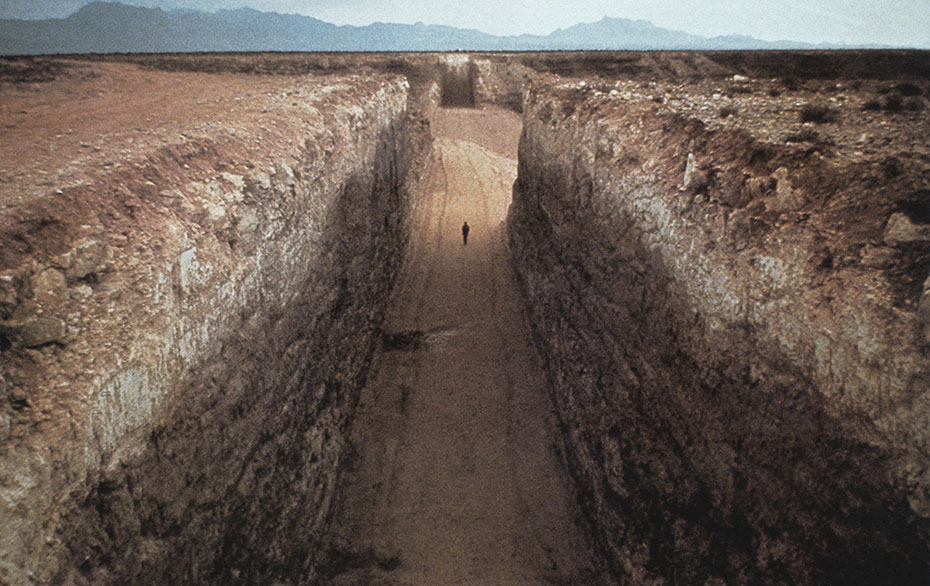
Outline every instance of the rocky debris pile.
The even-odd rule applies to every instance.
[[[8,318],[0,322],[0,334],[5,337],[9,345],[33,348],[52,343],[65,343],[66,322],[57,316],[64,315],[70,300],[83,300],[93,295],[93,289],[90,285],[97,282],[100,277],[112,267],[112,252],[107,245],[96,239],[85,238],[76,243],[71,249],[50,259],[48,266],[36,263],[30,270],[20,272],[12,271],[0,276],[3,313]],[[20,291],[27,300],[19,303]],[[27,282],[23,282],[27,273],[31,273]]]

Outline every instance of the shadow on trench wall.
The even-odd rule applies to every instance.
[[[468,55],[448,55],[443,57],[441,67],[441,107],[475,107],[474,89],[477,72],[473,63]]]
[[[706,311],[689,297],[681,279],[643,227],[642,215],[621,206],[627,200],[619,195],[608,200],[618,208],[602,215],[592,203],[595,184],[581,166],[559,165],[539,155],[543,139],[527,132],[520,151],[538,155],[523,159],[507,224],[515,266],[568,446],[567,459],[580,489],[584,510],[617,574],[628,583],[673,584],[926,584],[930,570],[930,521],[915,514],[897,486],[889,484],[897,454],[867,441],[870,423],[857,417],[836,418],[805,372],[747,322],[728,329],[729,345],[709,346],[703,336]],[[633,157],[627,165],[631,185],[649,187],[656,202],[671,190],[652,188]],[[566,152],[568,141],[543,143],[554,153]],[[667,131],[669,141],[685,142]]]
[[[409,162],[393,148],[405,130],[392,127],[382,132],[373,171],[352,176],[329,211],[320,233],[318,262],[308,267],[297,297],[281,310],[254,306],[234,336],[216,341],[213,352],[182,382],[169,415],[151,432],[147,449],[133,459],[102,470],[89,480],[86,494],[75,495],[61,535],[70,553],[70,564],[53,583],[102,584],[296,584],[311,576],[330,516],[330,507],[345,444],[344,435],[366,376],[375,338],[406,241],[408,194],[401,182]]]

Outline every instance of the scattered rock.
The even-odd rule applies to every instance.
[[[0,331],[15,344],[30,348],[36,347],[55,342],[62,342],[66,333],[65,324],[59,319],[51,317],[36,317],[19,323],[15,322],[0,325]]]
[[[262,191],[262,190],[266,191],[272,189],[272,182],[268,173],[256,173],[249,178],[247,190],[254,193],[257,190]]]
[[[245,188],[246,183],[244,177],[240,175],[226,172],[222,172],[221,176],[235,187],[236,191],[241,193]]]
[[[148,180],[139,185],[136,189],[136,194],[141,197],[148,198],[153,197],[158,194],[158,189],[157,185],[153,182]]]
[[[85,299],[93,295],[93,289],[87,285],[81,284],[71,290],[71,297],[74,299]]]
[[[12,314],[18,304],[20,296],[17,284],[12,278],[8,276],[0,277],[0,317],[8,316]]]
[[[159,196],[163,198],[172,202],[185,199],[185,196],[183,192],[176,188],[169,189],[159,192]],[[170,203],[167,205],[171,205]]]
[[[861,249],[860,254],[861,262],[864,266],[872,268],[884,268],[893,264],[897,257],[898,252],[895,248],[887,247],[868,244]]]
[[[708,179],[706,173],[698,169],[695,157],[689,152],[687,160],[683,183],[684,188],[693,191],[698,191],[706,187],[708,183]]]
[[[891,245],[906,243],[930,241],[930,226],[924,225],[919,225],[912,222],[905,214],[899,212],[891,215],[886,226],[884,237],[885,242]]]
[[[70,253],[71,260],[70,267],[66,270],[66,275],[69,280],[78,280],[83,279],[92,273],[101,272],[108,258],[108,250],[106,245],[96,240],[84,239]]]
[[[213,231],[221,231],[228,227],[229,220],[226,207],[221,202],[205,201],[202,206],[201,212],[198,216],[200,224]]]
[[[177,260],[173,269],[175,282],[181,293],[186,293],[192,283],[193,276],[197,266],[196,256],[197,248],[191,248],[184,251],[179,255]]]
[[[30,285],[35,299],[41,303],[55,302],[60,300],[65,297],[65,292],[66,284],[65,275],[60,271],[54,268],[48,268],[33,275],[30,279]]]
[[[236,228],[239,235],[249,235],[256,231],[259,224],[259,218],[256,212],[248,208],[240,207],[236,215],[237,217]]]
[[[756,199],[764,197],[774,188],[775,182],[773,178],[769,177],[751,177],[747,183],[749,193],[752,199]]]
[[[770,198],[766,205],[768,209],[779,212],[783,212],[796,211],[802,208],[806,203],[806,198],[803,193],[792,188],[788,175],[788,171],[785,167],[781,167],[772,174],[772,178],[775,182],[775,193],[774,197]]]

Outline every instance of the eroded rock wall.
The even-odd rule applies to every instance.
[[[515,270],[522,287],[569,447],[568,456],[593,526],[618,573],[630,584],[923,584],[930,571],[930,426],[930,359],[928,355],[926,263],[927,240],[913,235],[929,220],[910,213],[907,243],[894,235],[907,201],[926,193],[927,179],[919,160],[874,158],[838,157],[767,142],[734,128],[714,128],[647,95],[639,99],[608,88],[549,79],[537,82],[526,95],[519,173],[508,223]]]
[[[473,60],[475,72],[474,92],[476,104],[480,106],[492,106],[504,108],[517,112],[522,112],[522,102],[524,88],[535,75],[535,72],[512,55],[474,55]]]
[[[298,78],[283,91],[264,91],[245,119],[221,115],[174,141],[93,173],[94,179],[6,209],[4,222],[21,232],[8,237],[3,269],[3,447],[0,483],[0,578],[7,584],[287,584],[309,577],[327,517],[348,424],[406,239],[410,190],[405,183],[422,139],[411,139],[407,121],[408,84],[398,76]]]
[[[469,54],[449,54],[442,56],[439,60],[441,91],[441,105],[445,107],[473,107],[475,103],[474,84],[475,70]]]

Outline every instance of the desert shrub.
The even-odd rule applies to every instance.
[[[49,82],[55,80],[71,67],[63,63],[32,57],[25,58],[12,58],[0,62],[0,81],[16,83],[39,82]]]
[[[738,112],[737,108],[730,106],[725,106],[720,109],[719,114],[719,118],[727,118],[730,116],[735,116]]]
[[[882,110],[882,105],[880,101],[872,99],[866,102],[863,106],[863,110],[870,111],[878,111]]]
[[[778,97],[783,93],[779,90],[774,88],[769,90],[768,95],[771,97]]]
[[[902,96],[908,97],[921,96],[923,92],[920,87],[912,83],[900,83],[895,86],[895,91]]]
[[[916,112],[918,111],[922,111],[926,108],[926,104],[924,100],[918,97],[914,97],[905,101],[904,106],[905,109]]]
[[[837,112],[829,107],[820,105],[807,104],[801,107],[800,114],[800,121],[821,124],[834,122],[837,118]]]

